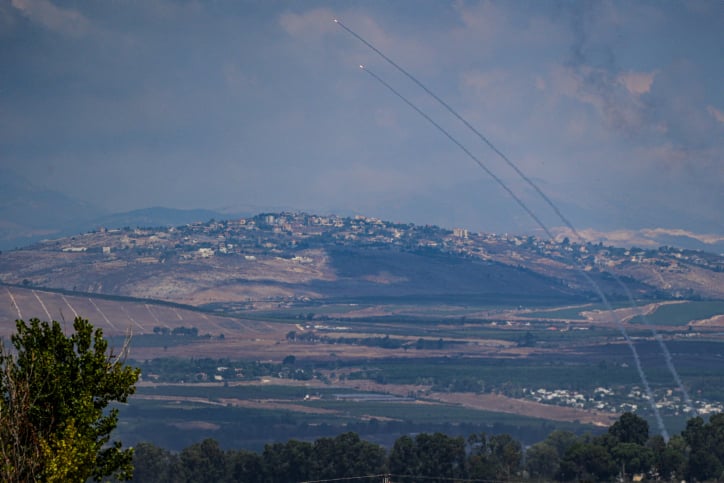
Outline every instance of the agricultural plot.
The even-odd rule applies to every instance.
[[[724,301],[687,301],[689,302],[672,303],[660,305],[653,313],[647,316],[648,322],[655,325],[670,326],[685,326],[689,324],[700,325],[709,321],[718,325],[724,325]],[[643,317],[637,316],[630,321],[631,324],[642,324],[646,322]]]
[[[468,435],[481,432],[492,434],[505,433],[519,435],[525,442],[532,443],[544,437],[554,428],[559,427],[579,432],[595,430],[593,426],[573,422],[553,424],[546,419],[467,408],[459,404],[385,397],[379,392],[372,393],[347,389],[342,394],[338,388],[271,386],[207,386],[170,386],[140,387],[138,392],[124,408],[119,434],[130,443],[146,441],[172,449],[178,449],[207,437],[214,437],[225,446],[261,451],[264,444],[292,438],[306,440],[335,435],[345,431],[354,431],[368,439],[384,444],[391,444],[400,434],[441,431],[451,434]]]
[[[76,313],[90,319],[111,338],[112,346],[121,347],[127,335],[132,333],[130,362],[143,369],[143,381],[121,418],[130,441],[147,440],[177,449],[209,436],[233,446],[258,449],[269,441],[334,435],[346,430],[356,431],[373,441],[393,441],[400,433],[441,430],[450,434],[483,431],[508,432],[525,441],[556,428],[591,429],[608,423],[623,411],[633,410],[645,417],[653,418],[628,346],[624,343],[619,327],[595,304],[535,307],[534,300],[521,300],[516,304],[453,300],[419,306],[415,302],[378,298],[325,304],[318,302],[303,308],[283,305],[265,312],[247,312],[241,318],[184,306],[137,299],[98,296],[1,285],[0,326],[4,337],[12,332],[15,318],[35,316],[69,321]],[[660,348],[648,326],[638,323],[627,304],[616,304],[614,315],[625,322],[655,397],[671,431],[678,430],[694,409],[705,414],[719,410],[724,399],[724,337],[717,323],[686,325],[666,324],[689,306],[688,320],[715,315],[722,309],[722,302],[656,303],[643,306],[667,343],[677,369],[696,406],[688,409],[673,381]],[[339,394],[365,394],[355,398],[339,398]]]
[[[32,289],[5,285],[0,287],[0,336],[7,336],[15,331],[14,320],[35,318],[65,322],[71,328],[73,319],[79,315],[90,320],[97,327],[103,330],[105,336],[115,337],[138,336],[140,340],[166,330],[171,334],[174,329],[187,328],[197,328],[199,334],[215,336],[236,331],[259,334],[274,333],[276,329],[270,325],[237,318],[231,318],[201,311],[191,307],[148,300],[121,297],[78,294],[72,292]],[[159,343],[157,346],[161,347],[166,344]]]

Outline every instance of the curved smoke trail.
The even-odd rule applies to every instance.
[[[524,209],[552,240],[553,236],[549,229],[515,193],[496,175],[461,143],[428,115],[376,74],[360,64],[360,68],[379,82],[429,122],[457,146],[480,167],[488,174]],[[605,295],[598,285],[578,266],[579,271],[594,288],[597,294],[607,308],[613,322],[617,325],[632,353],[639,376],[643,385],[660,431],[665,440],[669,441],[669,435],[661,417],[648,381],[642,367],[637,349],[620,321],[613,316],[613,309]]]
[[[579,242],[585,243],[586,239],[580,234],[569,220],[563,214],[558,207],[540,188],[536,183],[532,180],[485,136],[446,102],[432,91],[414,76],[340,21],[334,18],[334,22],[380,56],[433,98],[451,114],[462,123],[506,163],[523,180],[543,199]],[[685,402],[696,414],[696,410],[692,401],[682,382],[673,362],[672,356],[659,332],[636,303],[629,289],[615,273],[611,272],[612,277],[624,292],[632,309],[636,310],[658,343],[664,356],[667,367],[684,398]]]
[[[451,114],[462,123],[506,163],[523,180],[543,199],[579,242],[586,243],[585,239],[559,209],[557,205],[544,193],[536,183],[532,180],[485,136],[446,102],[405,69],[388,57],[382,52],[337,19],[334,22],[380,56],[433,98]],[[615,273],[611,272],[612,277],[624,292],[632,309],[636,310],[656,340],[664,356],[667,367],[684,398],[685,403],[696,413],[696,409],[675,368],[671,354],[659,332],[636,303],[630,291],[626,285]]]

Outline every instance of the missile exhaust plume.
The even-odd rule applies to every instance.
[[[362,70],[374,78],[424,118],[456,145],[482,169],[498,183],[517,203],[538,225],[543,226],[542,222],[538,218],[512,190],[494,173],[478,158],[474,155],[462,144],[428,115],[376,74],[364,66],[359,66]],[[544,228],[550,237],[551,234]]]
[[[585,243],[586,239],[581,235],[553,201],[545,194],[535,182],[531,179],[486,137],[467,120],[414,76],[336,18],[335,22],[346,31],[376,53],[428,94],[464,125],[482,141],[543,199],[579,242]],[[685,388],[673,363],[672,357],[663,339],[656,329],[636,303],[629,289],[615,273],[610,273],[616,282],[626,294],[630,307],[636,310],[641,317],[659,345],[664,356],[667,367],[683,396],[687,406],[696,412],[695,408],[688,393]]]
[[[482,169],[497,182],[538,225],[548,236],[552,241],[553,235],[548,228],[522,200],[496,175],[478,158],[473,154],[459,141],[423,111],[375,73],[366,67],[360,66],[360,68],[384,86],[430,123],[458,147]],[[595,290],[598,296],[603,302],[612,320],[618,327],[632,353],[638,374],[644,387],[651,408],[653,412],[660,432],[665,440],[669,441],[669,435],[661,417],[648,381],[642,367],[638,352],[621,321],[615,318],[612,307],[607,298],[596,282],[587,275],[581,268],[577,267],[579,271]]]

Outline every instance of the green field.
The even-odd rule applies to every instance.
[[[177,396],[179,400],[152,400],[135,397],[126,405],[119,405],[122,416],[117,435],[127,444],[132,445],[144,440],[174,450],[178,450],[208,437],[218,440],[223,446],[260,451],[266,443],[291,439],[310,440],[326,436],[334,436],[346,431],[354,431],[368,440],[389,445],[402,434],[442,431],[447,434],[467,436],[476,433],[498,434],[507,433],[529,444],[541,440],[554,429],[567,429],[577,432],[598,431],[593,427],[576,423],[553,423],[546,420],[517,415],[475,410],[448,404],[423,404],[412,402],[360,401],[335,400],[334,393],[350,393],[354,391],[337,389],[315,391],[323,396],[320,400],[301,401],[290,387],[270,386],[261,391],[252,388],[239,392],[237,388],[193,388],[189,386],[168,386],[149,392],[148,388],[139,388],[139,394]],[[282,409],[264,409],[237,407],[230,405],[187,401],[183,397],[228,396],[295,396],[294,403],[310,408],[331,411],[323,414]]]
[[[724,301],[693,301],[662,305],[652,314],[645,316],[649,323],[655,325],[684,326],[693,321],[707,319],[717,315],[724,314]],[[631,320],[630,324],[642,324],[646,322],[642,316],[637,316]]]
[[[543,310],[522,314],[522,316],[530,318],[554,319],[571,320],[585,320],[585,317],[583,317],[582,312],[593,311],[598,311],[630,307],[630,303],[619,301],[617,302],[611,302],[608,306],[601,303],[595,303],[549,310]]]

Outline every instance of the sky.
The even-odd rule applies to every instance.
[[[419,79],[478,129],[548,195],[579,230],[681,230],[724,236],[724,1],[706,1],[425,1],[224,1],[114,0],[100,1],[0,0],[0,166],[45,189],[52,189],[112,213],[154,206],[223,210],[227,212],[301,210],[314,213],[363,214],[394,221],[460,226],[479,231],[541,232],[540,228],[482,169],[431,124],[359,67],[361,63],[394,87],[464,145],[551,228],[564,224],[514,171],[417,86],[333,21],[337,18]]]

